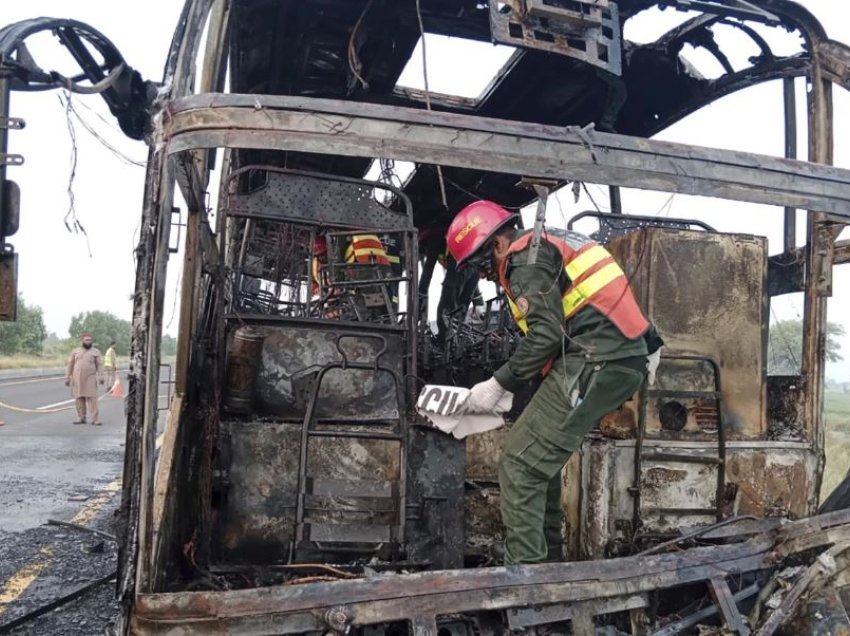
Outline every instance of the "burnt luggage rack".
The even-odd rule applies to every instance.
[[[662,356],[662,360],[691,361],[698,363],[708,363],[712,368],[714,380],[714,391],[673,390],[650,389],[645,381],[641,389],[638,431],[635,449],[635,464],[633,485],[629,490],[634,497],[633,529],[637,537],[642,524],[642,512],[670,513],[679,515],[714,516],[719,522],[723,517],[722,509],[725,491],[726,446],[720,374],[720,368],[716,361],[709,357],[685,355]],[[656,452],[645,452],[644,443],[646,436],[646,414],[648,399],[653,397],[664,398],[706,398],[715,402],[717,413],[717,451],[715,456],[693,455],[682,453]],[[643,466],[645,462],[662,463],[685,463],[713,465],[717,467],[717,481],[714,508],[641,508]]]
[[[407,426],[402,380],[396,371],[381,364],[381,357],[387,350],[387,342],[382,335],[361,333],[343,333],[336,336],[335,345],[342,360],[324,365],[316,371],[301,431],[294,540],[290,550],[290,563],[302,557],[314,559],[317,553],[338,553],[342,555],[367,557],[376,556],[389,560],[395,559],[404,540]],[[371,419],[336,417],[330,422],[336,430],[317,429],[317,408],[322,382],[327,373],[335,368],[344,371],[372,371],[376,377],[380,372],[392,375],[397,401],[396,417]],[[382,440],[398,443],[398,479],[389,481],[341,480],[324,479],[308,473],[309,441],[315,437]],[[353,513],[370,516],[376,513],[395,517],[394,523],[358,523],[354,524],[310,521],[308,512]],[[364,340],[369,339],[380,341],[380,347],[371,362],[351,362],[340,344],[344,339]],[[316,506],[315,498],[338,498],[349,500],[360,499],[389,504],[380,508],[343,506],[332,508]],[[364,423],[374,428],[382,425],[388,427],[385,431],[363,430]]]

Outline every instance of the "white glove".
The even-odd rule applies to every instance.
[[[656,372],[660,362],[661,356],[661,347],[653,353],[647,356],[647,381],[649,386],[654,386],[656,377]]]
[[[501,413],[509,410],[512,402],[513,394],[502,387],[494,377],[482,382],[478,383],[471,388],[465,404],[467,413]]]

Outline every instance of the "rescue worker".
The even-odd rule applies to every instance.
[[[106,387],[112,387],[115,381],[116,361],[116,350],[115,352],[116,341],[111,341],[109,348],[105,351],[103,362],[106,379]]]
[[[350,265],[370,265],[377,266],[377,269],[369,268],[362,272],[353,275],[361,280],[392,277],[392,262],[387,250],[377,234],[355,234],[350,237],[344,256],[345,262]],[[398,285],[393,283],[385,283],[388,296],[394,312],[398,305]],[[371,312],[378,313],[371,318],[378,318],[391,309],[384,304],[384,308],[380,309],[375,306],[370,308]],[[362,287],[354,293],[357,295],[369,291]]]
[[[483,317],[483,299],[478,286],[479,279],[476,271],[469,268],[458,268],[456,261],[451,255],[444,253],[438,259],[445,271],[443,283],[437,309],[438,323],[438,339],[444,342],[451,319],[460,312],[462,319],[476,319],[480,321]],[[471,302],[473,310],[472,315],[467,315]]]
[[[444,342],[451,317],[462,312],[465,319],[482,320],[484,313],[484,301],[478,285],[478,274],[474,269],[458,268],[454,259],[447,251],[443,234],[431,226],[419,232],[420,253],[425,259],[419,284],[420,307],[427,307],[427,296],[435,264],[439,263],[444,268],[444,277],[437,308],[438,341]],[[471,301],[473,313],[466,315]]]
[[[101,385],[105,382],[102,376],[102,359],[101,354],[97,348],[93,347],[92,335],[86,332],[81,335],[81,346],[71,351],[68,360],[65,381],[65,386],[72,386],[72,392],[75,402],[78,418],[73,424],[87,424],[87,415],[91,417],[91,425],[101,425],[98,416],[98,393],[97,389],[98,379]]]
[[[327,264],[327,242],[324,236],[316,236],[314,240],[313,258],[311,265],[310,292],[312,299],[317,300],[321,292],[323,286],[323,274],[321,270],[322,266]]]
[[[524,336],[513,356],[489,379],[473,386],[466,403],[468,412],[492,413],[503,394],[516,392],[521,383],[543,373],[546,377],[507,435],[499,466],[502,519],[506,529],[505,564],[533,563],[561,559],[561,469],[585,436],[603,416],[618,408],[638,390],[646,373],[649,334],[655,333],[638,306],[622,269],[605,248],[583,235],[569,231],[545,231],[535,263],[528,263],[532,232],[514,230],[515,216],[491,201],[477,201],[464,208],[451,223],[447,235],[447,247],[459,266],[475,268],[481,275],[502,285],[512,313]],[[650,349],[658,349],[661,341],[653,334]]]
[[[390,266],[390,261],[386,251],[379,237],[373,234],[361,234],[359,235],[352,235],[344,256],[345,262],[351,264],[356,263],[365,264],[370,263],[385,266]]]

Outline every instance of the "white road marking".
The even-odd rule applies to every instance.
[[[36,410],[44,410],[49,409],[68,404],[75,402],[74,398],[47,405],[36,407],[35,411]]]

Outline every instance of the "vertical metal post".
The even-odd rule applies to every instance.
[[[826,258],[832,238],[831,232],[822,231],[827,221],[825,213],[809,211],[807,225],[806,272],[802,366],[801,370],[805,383],[804,419],[818,463],[810,508],[811,514],[816,510],[822,481],[824,462],[824,438],[823,415],[827,298],[831,291],[831,260]],[[808,101],[809,161],[831,165],[833,161],[833,111],[831,82],[823,77],[819,57],[814,55],[810,77],[811,87]]]
[[[529,265],[534,265],[536,262],[540,244],[543,228],[545,221],[549,188],[533,183],[533,187],[538,196],[538,201],[534,227],[527,261]]]
[[[609,188],[609,193],[610,209],[611,213],[620,215],[623,214],[621,196],[621,191],[619,186],[611,185]]]
[[[6,169],[6,156],[8,152],[8,126],[10,95],[11,86],[9,77],[5,71],[0,70],[0,252],[5,241],[5,237],[2,225],[7,213],[4,209],[5,205]]]
[[[797,133],[795,77],[783,79],[784,99],[785,158],[797,159]],[[789,252],[796,247],[796,209],[791,207],[784,207],[784,252]]]

